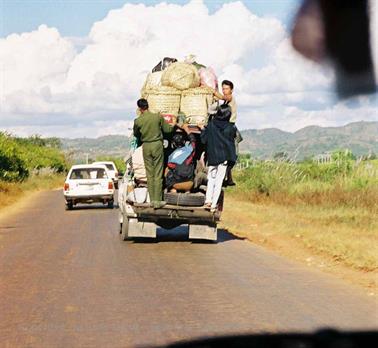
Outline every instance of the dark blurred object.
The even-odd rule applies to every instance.
[[[221,347],[234,348],[376,348],[378,345],[378,336],[377,332],[369,331],[345,332],[341,332],[333,330],[323,330],[312,334],[266,334],[227,336],[190,341],[168,345],[167,348],[217,348]]]
[[[305,0],[297,14],[292,32],[292,43],[294,48],[304,56],[319,63],[326,58],[330,59],[334,67],[336,75],[336,89],[339,97],[344,98],[359,94],[372,93],[376,91],[376,85],[370,43],[370,26],[368,0]]]
[[[171,64],[178,61],[176,60],[178,59],[167,57],[166,57],[156,65],[152,70],[152,72],[156,72],[164,70]]]

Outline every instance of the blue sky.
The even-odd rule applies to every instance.
[[[10,0],[1,0],[2,8],[1,10],[2,16],[0,36],[4,37],[12,33],[17,33],[28,32],[34,30],[42,23],[52,27],[56,27],[63,36],[86,36],[94,22],[103,19],[111,9],[121,8],[125,3],[143,3],[147,5],[154,5],[161,2],[157,0],[144,1],[136,0],[127,1],[121,0]],[[290,25],[293,14],[300,1],[296,0],[250,0],[248,1],[242,1],[252,12],[260,16],[274,16],[282,20],[285,25]],[[205,3],[208,7],[211,14],[224,4],[232,1],[205,0]],[[187,0],[170,0],[166,3],[184,4],[188,2]]]
[[[377,96],[356,97],[352,100],[338,100],[334,92],[332,70],[306,60],[293,50],[290,41],[291,22],[299,6],[300,0],[219,1],[205,0],[140,1],[94,0],[0,0],[0,66],[4,67],[0,75],[0,129],[21,135],[41,134],[45,136],[94,137],[106,134],[127,134],[135,116],[136,103],[147,74],[162,57],[167,56],[183,59],[188,54],[197,54],[198,61],[214,68],[219,80],[228,79],[234,81],[238,112],[237,126],[241,129],[277,128],[292,132],[309,125],[338,126],[361,120],[377,120]],[[150,7],[143,13],[140,6],[141,2]]]

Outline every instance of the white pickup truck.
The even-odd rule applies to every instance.
[[[116,190],[117,188],[118,190],[118,170],[114,162],[110,161],[97,161],[99,162],[94,162],[91,164],[96,165],[104,165],[106,166],[109,177],[112,179]]]
[[[201,186],[196,193],[165,193],[164,199],[167,203],[164,207],[157,209],[151,207],[149,202],[142,197],[135,199],[130,199],[130,196],[135,195],[135,182],[132,176],[132,169],[129,164],[125,172],[130,174],[125,174],[120,184],[118,193],[119,213],[119,218],[121,239],[125,240],[136,237],[141,237],[156,238],[157,234],[157,228],[171,229],[183,225],[188,225],[190,239],[217,240],[217,224],[220,220],[221,212],[223,208],[223,190],[220,197],[217,210],[212,213],[203,206],[205,195],[206,186]],[[139,185],[138,189],[143,190],[144,185],[145,196],[147,196],[146,184]],[[137,203],[138,199],[144,203]]]

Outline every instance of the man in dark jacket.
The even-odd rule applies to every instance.
[[[234,124],[229,122],[232,112],[229,105],[224,104],[219,107],[217,112],[213,119],[211,119],[206,127],[202,126],[201,137],[202,143],[206,145],[206,152],[208,168],[208,181],[205,205],[212,211],[216,210],[217,204],[221,191],[223,182],[227,169],[227,165],[232,165],[236,162],[237,157],[234,140],[236,135],[236,128]]]

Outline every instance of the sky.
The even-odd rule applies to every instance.
[[[288,131],[295,131],[308,125],[337,126],[361,120],[370,121],[377,120],[377,95],[362,96],[347,100],[338,100],[333,90],[333,75],[330,69],[306,60],[292,49],[289,37],[294,15],[300,4],[300,0],[228,1],[194,0],[159,1],[81,0],[23,0],[0,0],[0,129],[22,136],[37,134],[44,136],[75,137],[95,137],[108,134],[129,134],[141,88],[148,72],[165,56],[175,57],[181,60],[188,54],[195,54],[198,62],[214,68],[220,80],[228,78],[234,82],[238,113],[237,125],[241,129],[273,127]],[[377,24],[372,29],[377,35]]]

